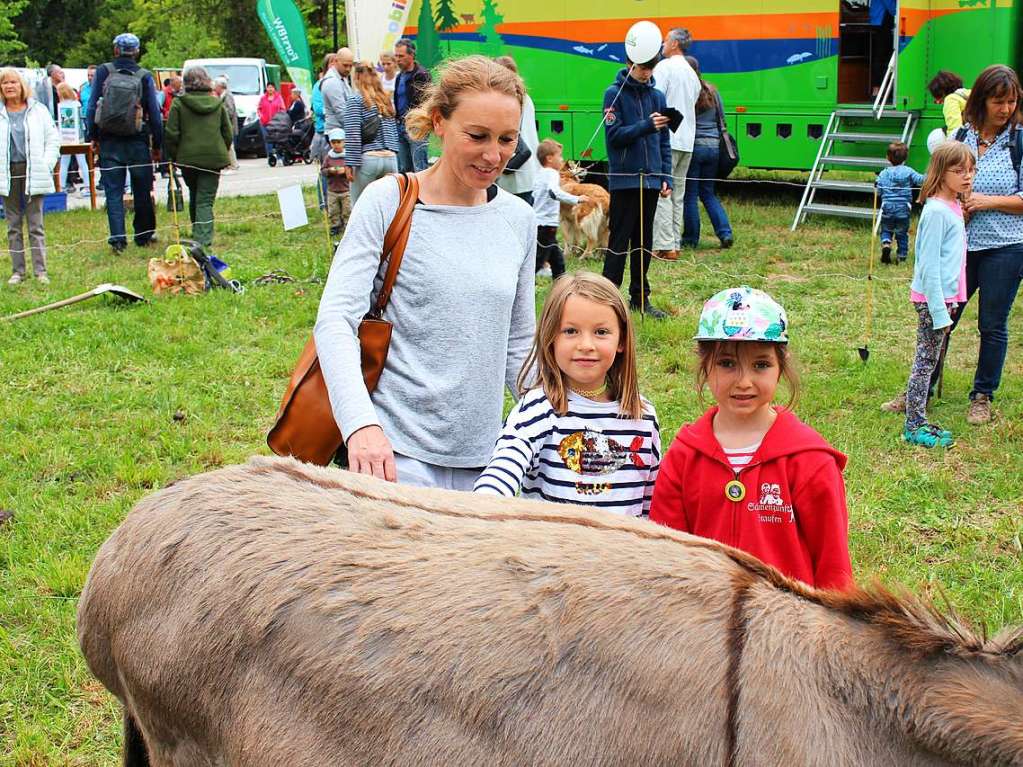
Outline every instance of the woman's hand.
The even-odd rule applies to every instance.
[[[963,205],[964,212],[971,214],[981,210],[991,209],[995,207],[995,198],[989,195],[971,192],[969,196],[964,200]]]
[[[396,464],[391,444],[380,426],[372,425],[359,429],[348,438],[347,443],[350,470],[356,473],[368,474],[392,482],[397,482]]]

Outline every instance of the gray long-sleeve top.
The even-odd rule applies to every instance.
[[[369,396],[362,379],[357,329],[382,283],[384,271],[379,262],[383,237],[396,211],[399,199],[396,180],[388,176],[369,185],[359,198],[333,262],[321,301],[314,336],[335,419],[345,437],[368,425],[380,425],[397,453],[440,466],[463,468],[486,466],[502,423],[504,384],[514,392],[515,381],[529,348],[535,328],[534,268],[536,231],[531,207],[503,190],[485,204],[471,207],[416,204],[404,258],[384,317],[395,324],[388,355],[377,389]]]

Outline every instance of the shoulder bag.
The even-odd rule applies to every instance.
[[[329,464],[344,447],[343,437],[334,419],[324,378],[318,360],[314,338],[310,337],[303,350],[289,382],[273,425],[267,436],[267,444],[276,455],[295,457],[305,462],[323,466]],[[386,361],[393,325],[382,317],[394,285],[410,232],[412,213],[419,194],[419,182],[414,174],[397,175],[400,193],[398,209],[384,237],[381,263],[387,262],[387,270],[379,293],[358,328],[363,378],[368,392],[374,392]]]
[[[715,93],[717,117],[719,130],[719,157],[717,173],[717,179],[726,179],[737,165],[739,161],[739,154],[735,140],[728,131],[724,120],[723,107],[719,94]]]

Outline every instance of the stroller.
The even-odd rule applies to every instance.
[[[271,118],[270,122],[266,126],[267,139],[273,144],[274,152],[268,159],[269,166],[275,166],[279,159],[283,165],[288,166],[301,161],[311,165],[313,161],[311,146],[315,133],[312,116],[306,117],[292,124],[291,119],[286,112],[280,112]]]

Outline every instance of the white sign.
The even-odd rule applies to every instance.
[[[394,44],[403,36],[413,0],[393,0],[389,3],[376,0],[348,0],[345,4],[349,46],[354,52],[356,60],[364,60],[377,61],[380,53],[386,51],[393,51]]]
[[[294,185],[280,189],[277,193],[283,222],[284,230],[289,231],[307,225],[308,219],[301,185]]]

